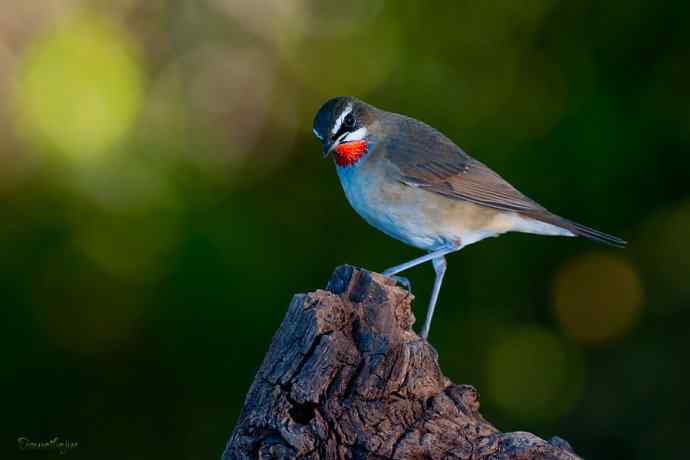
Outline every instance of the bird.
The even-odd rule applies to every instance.
[[[490,168],[468,154],[442,133],[425,123],[407,116],[382,110],[352,96],[340,96],[326,101],[317,112],[313,124],[313,133],[322,144],[323,157],[332,156],[343,191],[351,206],[369,224],[391,237],[426,252],[426,254],[382,271],[383,275],[393,277],[410,268],[431,261],[435,272],[435,278],[421,337],[427,340],[447,265],[446,256],[478,241],[510,232],[574,237],[579,236],[616,247],[624,247],[627,243],[621,239],[556,215],[523,194]]]

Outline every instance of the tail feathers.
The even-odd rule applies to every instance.
[[[550,213],[546,215],[542,214],[538,216],[532,216],[532,218],[563,228],[570,232],[575,236],[581,236],[597,242],[619,248],[623,248],[628,244],[625,240],[605,233],[583,225]]]
[[[597,242],[619,248],[623,248],[627,245],[626,241],[622,239],[572,221],[560,217],[560,222],[555,222],[555,224],[568,230],[577,236],[581,236]]]

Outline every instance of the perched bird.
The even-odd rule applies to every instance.
[[[391,276],[428,261],[432,262],[436,276],[421,336],[427,337],[447,264],[444,256],[475,242],[511,231],[543,235],[580,236],[621,248],[627,243],[623,240],[555,215],[523,194],[482,163],[470,156],[439,131],[424,123],[406,116],[381,110],[353,97],[336,97],[326,102],[315,116],[313,133],[322,142],[324,158],[332,152],[341,184],[349,203],[368,223],[390,236],[427,252],[423,256],[385,270],[384,275]]]

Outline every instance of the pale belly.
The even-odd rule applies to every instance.
[[[431,192],[408,186],[399,182],[381,180],[375,177],[376,170],[372,172],[359,170],[355,168],[338,168],[338,174],[346,196],[352,207],[371,225],[390,236],[415,247],[428,251],[436,250],[450,243],[459,243],[464,246],[488,237],[509,231],[513,224],[511,215],[461,201],[449,199]]]

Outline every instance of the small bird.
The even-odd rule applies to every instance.
[[[385,111],[352,97],[337,97],[326,101],[314,118],[313,133],[322,142],[324,159],[332,152],[341,185],[350,204],[369,224],[392,237],[428,253],[422,256],[385,270],[384,275],[391,276],[428,261],[432,262],[436,276],[421,336],[427,339],[447,264],[445,256],[475,242],[511,231],[543,235],[580,236],[617,247],[626,246],[624,240],[574,222],[554,214],[524,195],[481,162],[471,157],[443,134],[430,126],[413,118]]]

